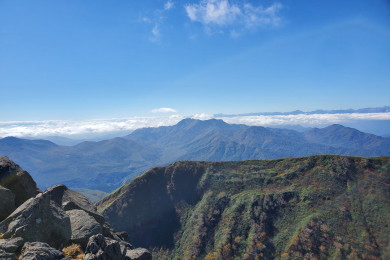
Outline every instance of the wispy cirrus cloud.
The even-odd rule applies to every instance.
[[[282,20],[279,14],[280,9],[282,9],[282,4],[276,2],[267,7],[260,5],[258,7],[244,1],[231,3],[233,2],[229,0],[202,0],[196,4],[189,4],[185,5],[185,10],[188,17],[191,21],[201,23],[208,29],[213,27],[230,29],[230,33],[237,36],[239,31],[245,29],[253,29],[266,26],[276,26],[280,25]]]
[[[173,8],[174,8],[174,2],[172,1],[167,1],[164,5],[164,10],[169,10]]]
[[[174,2],[169,0],[170,1],[165,2],[162,8],[160,9],[154,10],[150,15],[144,16],[140,19],[142,21],[141,22],[152,25],[151,32],[150,30],[151,36],[150,34],[149,40],[153,42],[158,42],[161,38],[162,37],[161,28],[163,24],[163,20],[165,19],[165,14],[175,7],[175,6]]]

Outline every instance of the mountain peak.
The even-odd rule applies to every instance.
[[[203,120],[190,118],[186,118],[177,123],[176,126],[194,126],[198,124],[200,124],[203,126],[224,126],[228,125],[227,123],[220,119],[214,119]]]

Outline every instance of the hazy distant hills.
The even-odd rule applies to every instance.
[[[213,116],[218,117],[225,117],[246,116],[268,115],[288,115],[309,114],[340,114],[361,113],[385,113],[390,112],[390,106],[384,106],[382,107],[369,108],[353,109],[349,109],[327,110],[319,109],[312,111],[306,112],[299,110],[297,110],[289,112],[263,112],[255,113],[235,114],[216,114]]]
[[[292,130],[228,124],[221,120],[212,119],[204,121],[192,119],[186,119],[173,126],[139,129],[124,137],[111,139],[98,142],[85,142],[72,146],[61,146],[45,140],[29,140],[10,137],[0,139],[0,155],[6,155],[28,171],[42,188],[46,188],[54,184],[61,183],[73,188],[79,188],[104,191],[109,192],[148,169],[155,166],[163,166],[178,160],[202,160],[223,161],[253,159],[270,159],[286,157],[304,156],[318,154],[335,154],[365,156],[381,156],[390,155],[390,139],[364,133],[352,128],[334,125],[320,129],[316,128],[301,132]]]

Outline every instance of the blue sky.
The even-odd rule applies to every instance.
[[[386,0],[281,0],[277,1],[265,0],[195,0],[168,1],[152,0],[139,1],[123,0],[112,1],[94,0],[42,0],[30,1],[0,0],[0,65],[1,121],[36,120],[81,120],[155,115],[157,111],[184,115],[224,113],[228,114],[271,111],[360,108],[389,105],[390,89],[390,2]]]

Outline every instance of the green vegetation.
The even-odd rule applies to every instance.
[[[155,168],[119,189],[107,197],[98,205],[115,228],[128,231],[135,245],[152,248],[155,259],[335,259],[390,259],[390,172],[389,165],[390,157],[368,158],[327,155],[317,156],[261,161],[254,160],[237,162],[178,162],[166,167]]]

